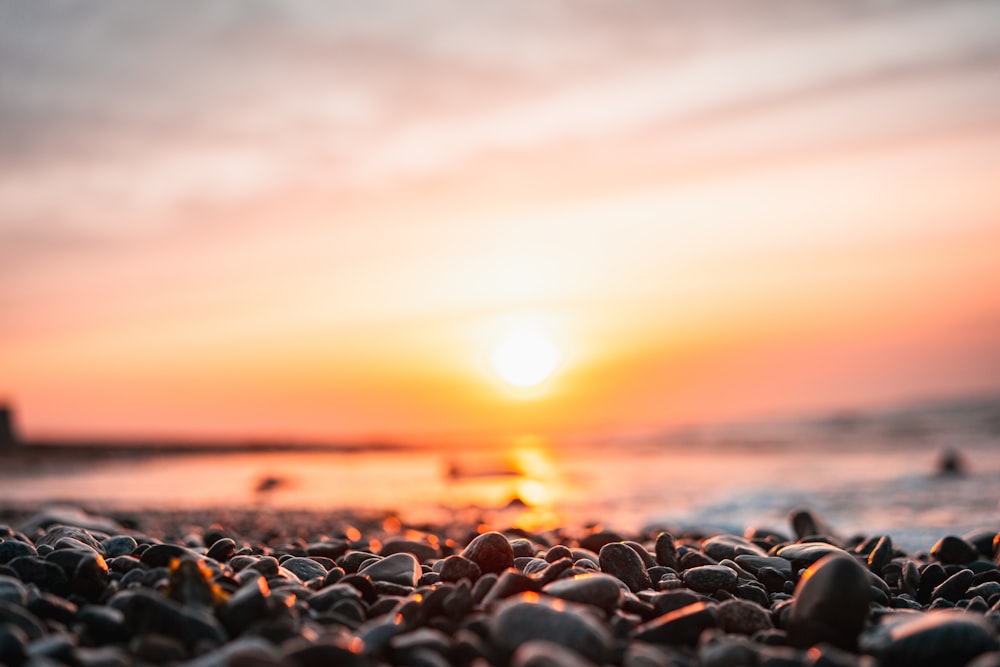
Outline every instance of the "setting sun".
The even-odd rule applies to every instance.
[[[550,378],[557,369],[563,357],[562,349],[544,329],[523,323],[508,329],[500,334],[490,350],[489,359],[490,366],[503,382],[513,387],[524,389],[536,387]]]

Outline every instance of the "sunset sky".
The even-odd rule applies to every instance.
[[[26,436],[406,438],[473,432],[610,432],[1000,391],[1000,2],[801,1],[405,2],[214,1],[190,4],[107,1],[85,3],[0,2],[0,399],[15,405]],[[495,348],[513,326],[535,333],[559,351],[552,376],[529,391],[510,386],[493,365]]]

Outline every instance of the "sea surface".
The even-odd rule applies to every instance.
[[[268,452],[154,456],[89,462],[44,461],[25,466],[0,465],[0,506],[13,508],[61,501],[117,510],[248,507],[329,510],[393,511],[406,521],[486,520],[532,528],[579,527],[596,523],[625,532],[647,528],[702,528],[741,532],[750,525],[789,532],[787,513],[805,507],[819,513],[841,536],[888,534],[904,549],[927,549],[938,537],[981,529],[1000,530],[1000,399],[918,405],[880,412],[842,414],[819,418],[679,428],[664,432],[567,442],[522,435],[496,443],[427,445],[377,451],[321,452]],[[962,472],[941,473],[941,459],[949,452],[955,453]]]

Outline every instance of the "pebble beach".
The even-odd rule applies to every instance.
[[[76,507],[0,509],[0,663],[15,666],[222,665],[365,665],[561,667],[571,665],[619,665],[641,667],[756,665],[772,667],[845,666],[1000,665],[1000,573],[997,530],[943,536],[919,550],[901,550],[889,534],[841,535],[819,515],[806,509],[791,512],[782,531],[749,526],[740,535],[660,526],[637,532],[618,532],[611,526],[533,531],[482,522],[407,524],[394,515],[280,510],[88,512]]]

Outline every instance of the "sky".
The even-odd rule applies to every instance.
[[[43,0],[27,3],[0,1],[0,396],[16,407],[20,429],[29,437],[410,438],[484,432],[617,432],[1000,391],[1000,3],[800,0],[476,2],[211,1],[193,4],[109,1],[75,4]],[[528,392],[509,385],[490,353],[511,328],[525,328],[559,350],[553,374]]]

